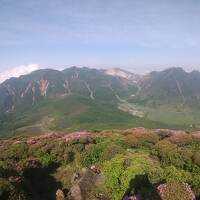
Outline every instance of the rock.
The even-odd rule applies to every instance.
[[[73,186],[72,187],[70,190],[70,195],[73,200],[84,200],[85,198],[84,199],[84,194],[82,193],[81,188],[79,184],[76,184]]]
[[[138,193],[137,195],[131,196],[130,197],[126,196],[123,200],[141,200],[142,199],[140,195]]]
[[[13,183],[20,183],[21,181],[21,177],[14,176],[10,176],[8,180]]]
[[[65,200],[65,196],[63,191],[59,189],[58,189],[56,193],[56,200]]]
[[[102,172],[94,165],[89,168],[94,172],[94,173],[99,174]]]
[[[71,183],[74,184],[76,182],[78,182],[76,181],[80,178],[80,174],[78,173],[74,173],[74,174],[71,179]]]
[[[75,181],[73,186],[71,187],[70,192],[69,191],[70,197],[68,198],[75,200],[86,200],[87,196],[87,194],[94,185],[95,187],[95,183],[97,179],[98,175],[92,171],[93,170],[87,168],[83,168],[79,174],[79,178]],[[74,176],[75,177],[77,177],[76,173]]]

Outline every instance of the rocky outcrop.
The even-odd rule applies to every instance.
[[[41,96],[46,96],[47,95],[47,91],[49,86],[49,81],[45,80],[40,80],[40,86]]]
[[[138,193],[137,195],[131,196],[130,197],[126,196],[123,200],[141,200],[141,197]]]
[[[63,191],[59,189],[58,189],[56,193],[56,200],[65,200],[65,195]]]
[[[75,174],[72,178],[72,182],[73,186],[71,188],[69,192],[69,199],[72,200],[86,200],[87,198],[87,194],[92,188],[95,184],[97,180],[99,175],[94,172],[93,170],[87,168],[83,168],[80,172]]]

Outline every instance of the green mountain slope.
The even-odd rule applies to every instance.
[[[200,72],[196,71],[189,73],[185,72],[182,68],[171,68],[160,72],[153,72],[147,75],[145,79],[142,83],[140,92],[138,94],[139,99],[148,105],[155,106],[163,105],[167,105],[189,107],[200,107]]]
[[[76,95],[72,95],[62,99],[56,100],[42,100],[36,105],[27,108],[23,107],[19,107],[13,112],[9,114],[2,115],[0,119],[0,124],[1,136],[13,135],[22,134],[38,134],[45,133],[51,131],[68,131],[68,129],[73,130],[81,130],[86,129],[91,130],[111,128],[125,128],[137,126],[154,127],[160,126],[161,127],[168,127],[167,125],[160,123],[151,121],[144,118],[140,118],[136,116],[133,116],[128,113],[121,111],[117,108],[117,104],[113,103],[106,102],[100,101],[94,101],[88,98],[81,96]]]
[[[131,81],[108,75],[101,70],[71,67],[63,71],[58,71],[49,69],[36,71],[28,75],[10,79],[0,85],[0,108],[1,112],[0,117],[0,135],[24,133],[40,133],[47,132],[50,130],[63,130],[69,128],[85,128],[118,127],[125,125],[132,124],[136,118],[127,113],[120,111],[117,107],[118,98],[128,98],[129,96],[137,91],[137,86]]]
[[[107,71],[94,69],[73,67],[60,71],[48,69],[39,70],[18,78],[11,78],[0,85],[0,136],[20,134],[38,134],[53,131],[73,129],[100,129],[133,127],[135,126],[175,128],[188,129],[198,128],[200,112],[198,112],[200,93],[200,72],[194,72],[188,73],[179,68],[174,68],[159,72],[153,72],[145,76],[139,76],[120,69],[115,69]]]

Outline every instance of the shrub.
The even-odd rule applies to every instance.
[[[72,165],[66,165],[68,166],[59,167],[61,168],[57,169],[56,174],[55,172],[54,176],[57,181],[57,182],[61,182],[64,189],[65,188],[70,188],[72,183],[71,184],[71,179],[74,174],[75,173],[79,170],[76,166]]]
[[[103,147],[102,149],[101,145],[90,145],[87,149],[86,151],[81,154],[81,164],[84,166],[91,166],[91,165],[96,163],[100,161],[102,153],[103,153]]]
[[[40,160],[35,158],[29,158],[27,159],[26,159],[22,161],[19,163],[17,164],[19,164],[21,169],[22,169],[22,171],[29,169],[40,168],[42,168],[42,164]]]
[[[26,143],[20,143],[22,144],[17,144],[9,146],[7,149],[6,148],[2,154],[1,152],[1,156],[2,158],[8,160],[6,159],[11,159],[15,161],[20,161],[18,160],[26,158],[28,157],[28,153],[29,147]]]
[[[200,174],[194,174],[193,176],[192,183],[192,187],[194,191],[197,196],[200,196]]]
[[[75,153],[72,151],[68,151],[66,152],[65,152],[63,156],[63,160],[61,162],[65,164],[68,164],[74,161],[75,157]]]
[[[103,161],[112,159],[115,155],[120,154],[125,154],[125,150],[121,147],[114,144],[111,144],[107,146],[107,149],[106,147],[102,154],[101,160]]]
[[[179,169],[178,169],[173,166],[171,166],[164,168],[161,172],[161,179],[168,183],[172,183],[174,182],[179,183],[183,183],[187,182],[187,183],[191,182],[192,178],[191,174],[189,172]]]
[[[120,146],[125,149],[131,148],[131,145],[125,140],[120,139],[116,139],[111,142],[113,142],[117,145]]]
[[[161,185],[158,187],[160,195],[162,199],[163,200],[194,200],[195,198],[195,197],[191,189],[188,184],[181,183],[172,182],[174,183],[170,183]]]
[[[184,162],[179,152],[178,151],[177,145],[173,144],[167,140],[161,140],[163,141],[159,141],[154,147],[154,151],[155,150],[153,153],[157,155],[161,161],[162,166],[166,167],[167,166],[173,165],[177,167],[183,167],[185,163]]]
[[[151,147],[159,141],[159,137],[158,134],[152,133],[148,133],[144,132],[146,133],[141,132],[143,133],[138,132],[140,133],[136,133],[129,135],[127,135],[126,138],[127,142],[134,147],[147,147],[147,148]]]
[[[91,166],[93,164],[98,163],[101,159],[102,156],[105,149],[110,143],[109,141],[105,141],[105,142],[89,145],[86,149],[81,155],[81,164],[84,166]]]
[[[184,162],[184,169],[188,169],[189,170],[191,165],[193,164],[193,151],[187,148],[183,148],[180,150],[179,151],[182,161]]]
[[[35,156],[40,160],[43,165],[43,166],[47,167],[49,164],[57,162],[57,160],[56,155],[52,153],[48,153],[43,150],[38,150],[35,152]]]
[[[135,192],[136,188],[136,179],[138,180],[138,176],[142,178],[140,179],[139,184],[137,180],[137,184],[141,185],[141,180],[143,183],[143,177],[145,177],[149,169],[155,167],[153,163],[150,159],[146,154],[140,154],[135,154],[134,156],[130,157],[122,155],[118,155],[109,161],[105,162],[103,166],[103,173],[106,177],[105,186],[112,199],[119,200],[121,200],[126,193],[131,194]]]
[[[200,166],[200,153],[199,152],[195,152],[193,156],[193,161],[195,165],[196,163],[196,165]]]

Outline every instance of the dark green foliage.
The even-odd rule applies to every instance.
[[[95,144],[88,146],[85,152],[82,153],[81,158],[81,162],[83,166],[90,166],[94,164],[99,162],[103,153],[104,149],[104,143],[102,146],[102,144],[98,144],[94,145]]]
[[[107,146],[104,150],[102,154],[101,159],[103,161],[109,160],[115,157],[115,155],[120,154],[125,154],[125,150],[121,147],[116,145],[116,144],[111,143],[111,144]]]
[[[125,152],[125,151],[121,146],[117,145],[110,140],[102,140],[97,139],[97,144],[95,144],[89,145],[84,153],[82,153],[81,158],[81,162],[83,166],[90,166],[96,163],[101,163],[114,157],[115,155],[120,154],[124,154]]]
[[[57,158],[55,154],[46,152],[43,150],[38,150],[35,152],[35,156],[40,160],[42,164],[46,167],[51,164],[54,163],[58,162],[57,161]]]
[[[197,196],[200,196],[200,174],[199,173],[195,173],[193,174],[192,183],[192,187],[194,191]]]
[[[194,165],[195,164],[199,166],[200,166],[200,152],[195,152],[193,156]]]
[[[131,146],[127,140],[117,139],[111,141],[113,142],[117,145],[120,146],[125,149],[131,148]]]
[[[22,188],[19,186],[20,184],[17,185],[16,183],[12,183],[7,180],[8,179],[0,178],[0,199],[3,200],[27,200],[28,198],[25,194]]]
[[[116,130],[110,131],[104,131],[96,133],[91,133],[91,137],[78,138],[67,142],[61,137],[56,139],[41,137],[36,143],[28,145],[26,142],[30,137],[17,137],[0,143],[0,199],[17,200],[42,199],[43,200],[55,200],[55,194],[58,188],[67,191],[72,185],[72,178],[81,176],[80,170],[84,167],[92,167],[98,177],[98,183],[92,184],[95,186],[90,194],[91,198],[103,196],[107,199],[120,200],[126,195],[140,194],[143,199],[155,200],[159,200],[158,193],[156,187],[161,184],[167,184],[168,188],[166,200],[172,198],[178,199],[178,197],[187,196],[185,192],[183,184],[187,183],[191,186],[196,195],[200,196],[200,181],[199,150],[199,139],[190,137],[190,134],[182,137],[171,137],[169,134],[164,136],[159,133],[157,134],[151,130],[139,129],[135,130],[130,129],[125,131]],[[177,194],[173,193],[176,191],[171,186],[176,186]]]
[[[11,146],[8,148],[4,148],[3,151],[0,156],[2,157],[0,158],[4,160],[11,159],[18,161],[23,158],[27,158],[28,156],[29,147],[28,145],[24,143],[19,143],[21,144],[16,144]]]

